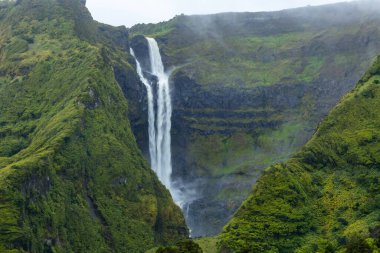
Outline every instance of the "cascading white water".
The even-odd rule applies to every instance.
[[[142,82],[145,86],[147,91],[148,105],[148,117],[149,147],[151,166],[156,173],[161,182],[169,189],[175,202],[183,209],[186,220],[189,218],[189,211],[191,203],[198,198],[196,191],[196,186],[191,184],[185,184],[180,180],[173,182],[171,179],[172,170],[171,151],[171,125],[172,107],[170,93],[169,80],[170,74],[165,72],[157,42],[152,38],[146,38],[148,43],[149,51],[150,69],[146,71],[157,78],[157,85],[154,85],[154,82],[151,83],[144,75],[142,67],[135,55],[133,49],[130,49],[132,55],[136,60],[136,64],[137,72]]]
[[[153,91],[151,86],[148,80],[144,77],[142,69],[140,64],[136,57],[132,48],[130,50],[131,55],[136,59],[136,69],[140,79],[146,88],[147,92],[148,106],[148,123],[149,145],[149,149],[151,161],[151,165],[154,170],[156,169],[157,152],[156,143],[155,117],[154,106],[154,102]]]
[[[156,102],[157,114],[155,111],[155,102],[153,90],[153,85],[144,77],[141,65],[135,56],[132,48],[130,53],[136,58],[137,71],[140,79],[147,89],[148,102],[149,146],[151,166],[161,181],[171,192],[175,200],[178,195],[176,190],[172,188],[171,179],[172,168],[171,155],[171,137],[170,133],[171,129],[171,123],[172,109],[169,82],[169,75],[165,72],[157,42],[152,38],[146,38],[148,42],[151,67],[150,71],[152,75],[157,76],[157,97]]]
[[[156,145],[157,155],[154,169],[162,182],[166,186],[171,190],[171,175],[172,171],[171,154],[171,137],[170,133],[171,129],[171,121],[172,109],[169,85],[169,75],[165,72],[157,42],[152,38],[147,38],[151,65],[151,73],[158,78],[157,96],[157,100],[156,141]]]

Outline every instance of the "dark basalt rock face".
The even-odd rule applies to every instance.
[[[312,135],[320,121],[345,93],[352,89],[380,49],[380,34],[377,28],[379,21],[371,10],[366,14],[357,14],[359,8],[348,4],[343,4],[336,7],[307,8],[275,13],[236,13],[200,16],[183,16],[177,17],[170,31],[156,37],[166,69],[178,66],[171,77],[171,92],[173,105],[172,126],[172,146],[173,180],[192,193],[190,202],[185,206],[184,211],[193,236],[216,235],[222,228],[241,204],[264,169],[271,164],[284,161],[297,151]],[[301,59],[301,64],[293,67],[276,82],[264,85],[249,85],[242,80],[233,84],[227,82],[203,83],[196,75],[209,60],[216,65],[220,63],[219,54],[265,65],[270,65],[282,60]],[[276,36],[273,43],[287,35],[291,36],[298,32],[312,33],[308,40],[301,43],[288,45],[284,43],[272,48],[264,44],[248,52],[233,44],[237,48],[231,48],[227,45],[214,49],[221,43],[227,43],[228,39],[243,39],[250,36],[255,39]],[[135,134],[145,157],[149,157],[147,146],[147,128],[142,128],[139,122],[146,121],[146,108],[144,113],[131,120]],[[131,40],[131,45],[140,62],[149,69],[149,56],[145,39],[140,34]],[[302,80],[297,79],[303,72],[310,57],[322,58],[323,62],[316,75]],[[274,66],[273,71],[269,71],[268,75],[278,75]],[[361,15],[365,15],[366,23],[361,24]],[[202,42],[210,47],[205,48],[199,47]],[[219,72],[217,74],[229,77],[225,73]],[[339,63],[338,58],[344,59]]]
[[[134,36],[130,43],[130,46],[134,51],[136,57],[139,61],[143,70],[148,70],[151,68],[150,61],[149,51],[148,47],[148,43],[145,37],[140,35],[140,36]]]
[[[302,106],[304,97],[313,94],[309,99],[316,102],[319,109],[317,118],[321,118],[328,113],[330,104],[323,99],[332,95],[339,97],[344,94],[344,82],[337,83],[333,81],[319,80],[312,84],[301,84],[294,85],[280,84],[268,87],[260,87],[246,91],[220,87],[210,91],[205,91],[201,89],[199,84],[182,73],[178,73],[173,79],[173,92],[172,143],[173,181],[183,181],[185,185],[195,188],[198,196],[195,201],[189,203],[184,210],[188,224],[192,231],[192,236],[204,236],[218,234],[220,228],[226,224],[245,198],[244,191],[251,188],[260,174],[262,167],[253,164],[247,171],[215,177],[202,171],[208,168],[200,168],[195,156],[188,154],[194,134],[211,138],[215,135],[220,135],[228,137],[235,135],[237,131],[253,131],[257,129],[275,130],[281,127],[289,121],[285,116],[277,120],[273,119],[277,115],[291,115],[296,110]],[[214,122],[204,122],[208,125],[208,129],[200,129],[192,126],[195,122],[201,124],[200,119],[215,118],[226,119],[226,121]],[[315,130],[311,127],[304,133],[300,133],[297,146],[306,142]],[[250,107],[255,108],[265,108],[269,105],[273,110],[268,111],[248,112],[239,112],[239,109]],[[214,198],[225,189],[229,189],[234,192],[234,196],[221,199]],[[244,121],[263,117],[263,120],[244,123]],[[228,122],[230,117],[239,118],[237,122]],[[211,130],[209,126],[222,127],[222,130]],[[278,155],[283,152],[277,151]],[[349,77],[353,79],[358,77]]]
[[[144,86],[140,81],[139,77],[136,72],[127,70],[121,67],[115,66],[114,71],[115,79],[116,79],[129,103],[128,104],[128,116],[131,122],[133,122],[131,126],[137,142],[145,158],[149,161],[149,141],[148,132],[142,129],[148,129],[148,116],[147,99],[146,90]],[[135,64],[132,58],[131,60],[131,64]]]

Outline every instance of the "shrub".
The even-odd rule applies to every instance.
[[[371,253],[372,251],[370,247],[366,241],[362,236],[356,235],[352,235],[348,240],[346,247],[346,252],[349,253]]]
[[[165,247],[161,247],[155,252],[158,253],[201,253],[203,252],[199,245],[198,244],[191,240],[185,240],[183,241],[177,242],[175,246]]]

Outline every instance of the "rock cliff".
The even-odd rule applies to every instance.
[[[185,211],[193,236],[213,235],[218,233],[247,196],[258,177],[267,166],[287,159],[298,150],[311,137],[320,121],[345,93],[352,88],[380,51],[379,10],[370,4],[344,3],[331,5],[265,13],[230,13],[201,16],[178,16],[168,22],[135,26],[130,29],[132,45],[142,62],[147,58],[147,49],[142,35],[155,37],[159,43],[166,68],[175,68],[172,78],[173,119],[172,125],[173,179],[181,184],[190,201]],[[146,108],[144,113],[131,121],[140,147],[148,159],[146,127]]]

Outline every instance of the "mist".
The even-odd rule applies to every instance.
[[[224,0],[220,1],[214,0],[195,0],[191,1],[181,0],[163,0],[159,1],[149,0],[130,1],[114,0],[105,1],[99,0],[88,0],[86,4],[95,19],[101,22],[117,26],[122,25],[129,27],[139,23],[155,23],[168,20],[176,15],[183,14],[187,15],[219,13],[224,12],[249,12],[272,11],[280,10],[299,7],[329,4],[344,1],[330,0],[298,0],[286,1],[276,0],[268,2],[256,0],[238,0],[232,1]]]

